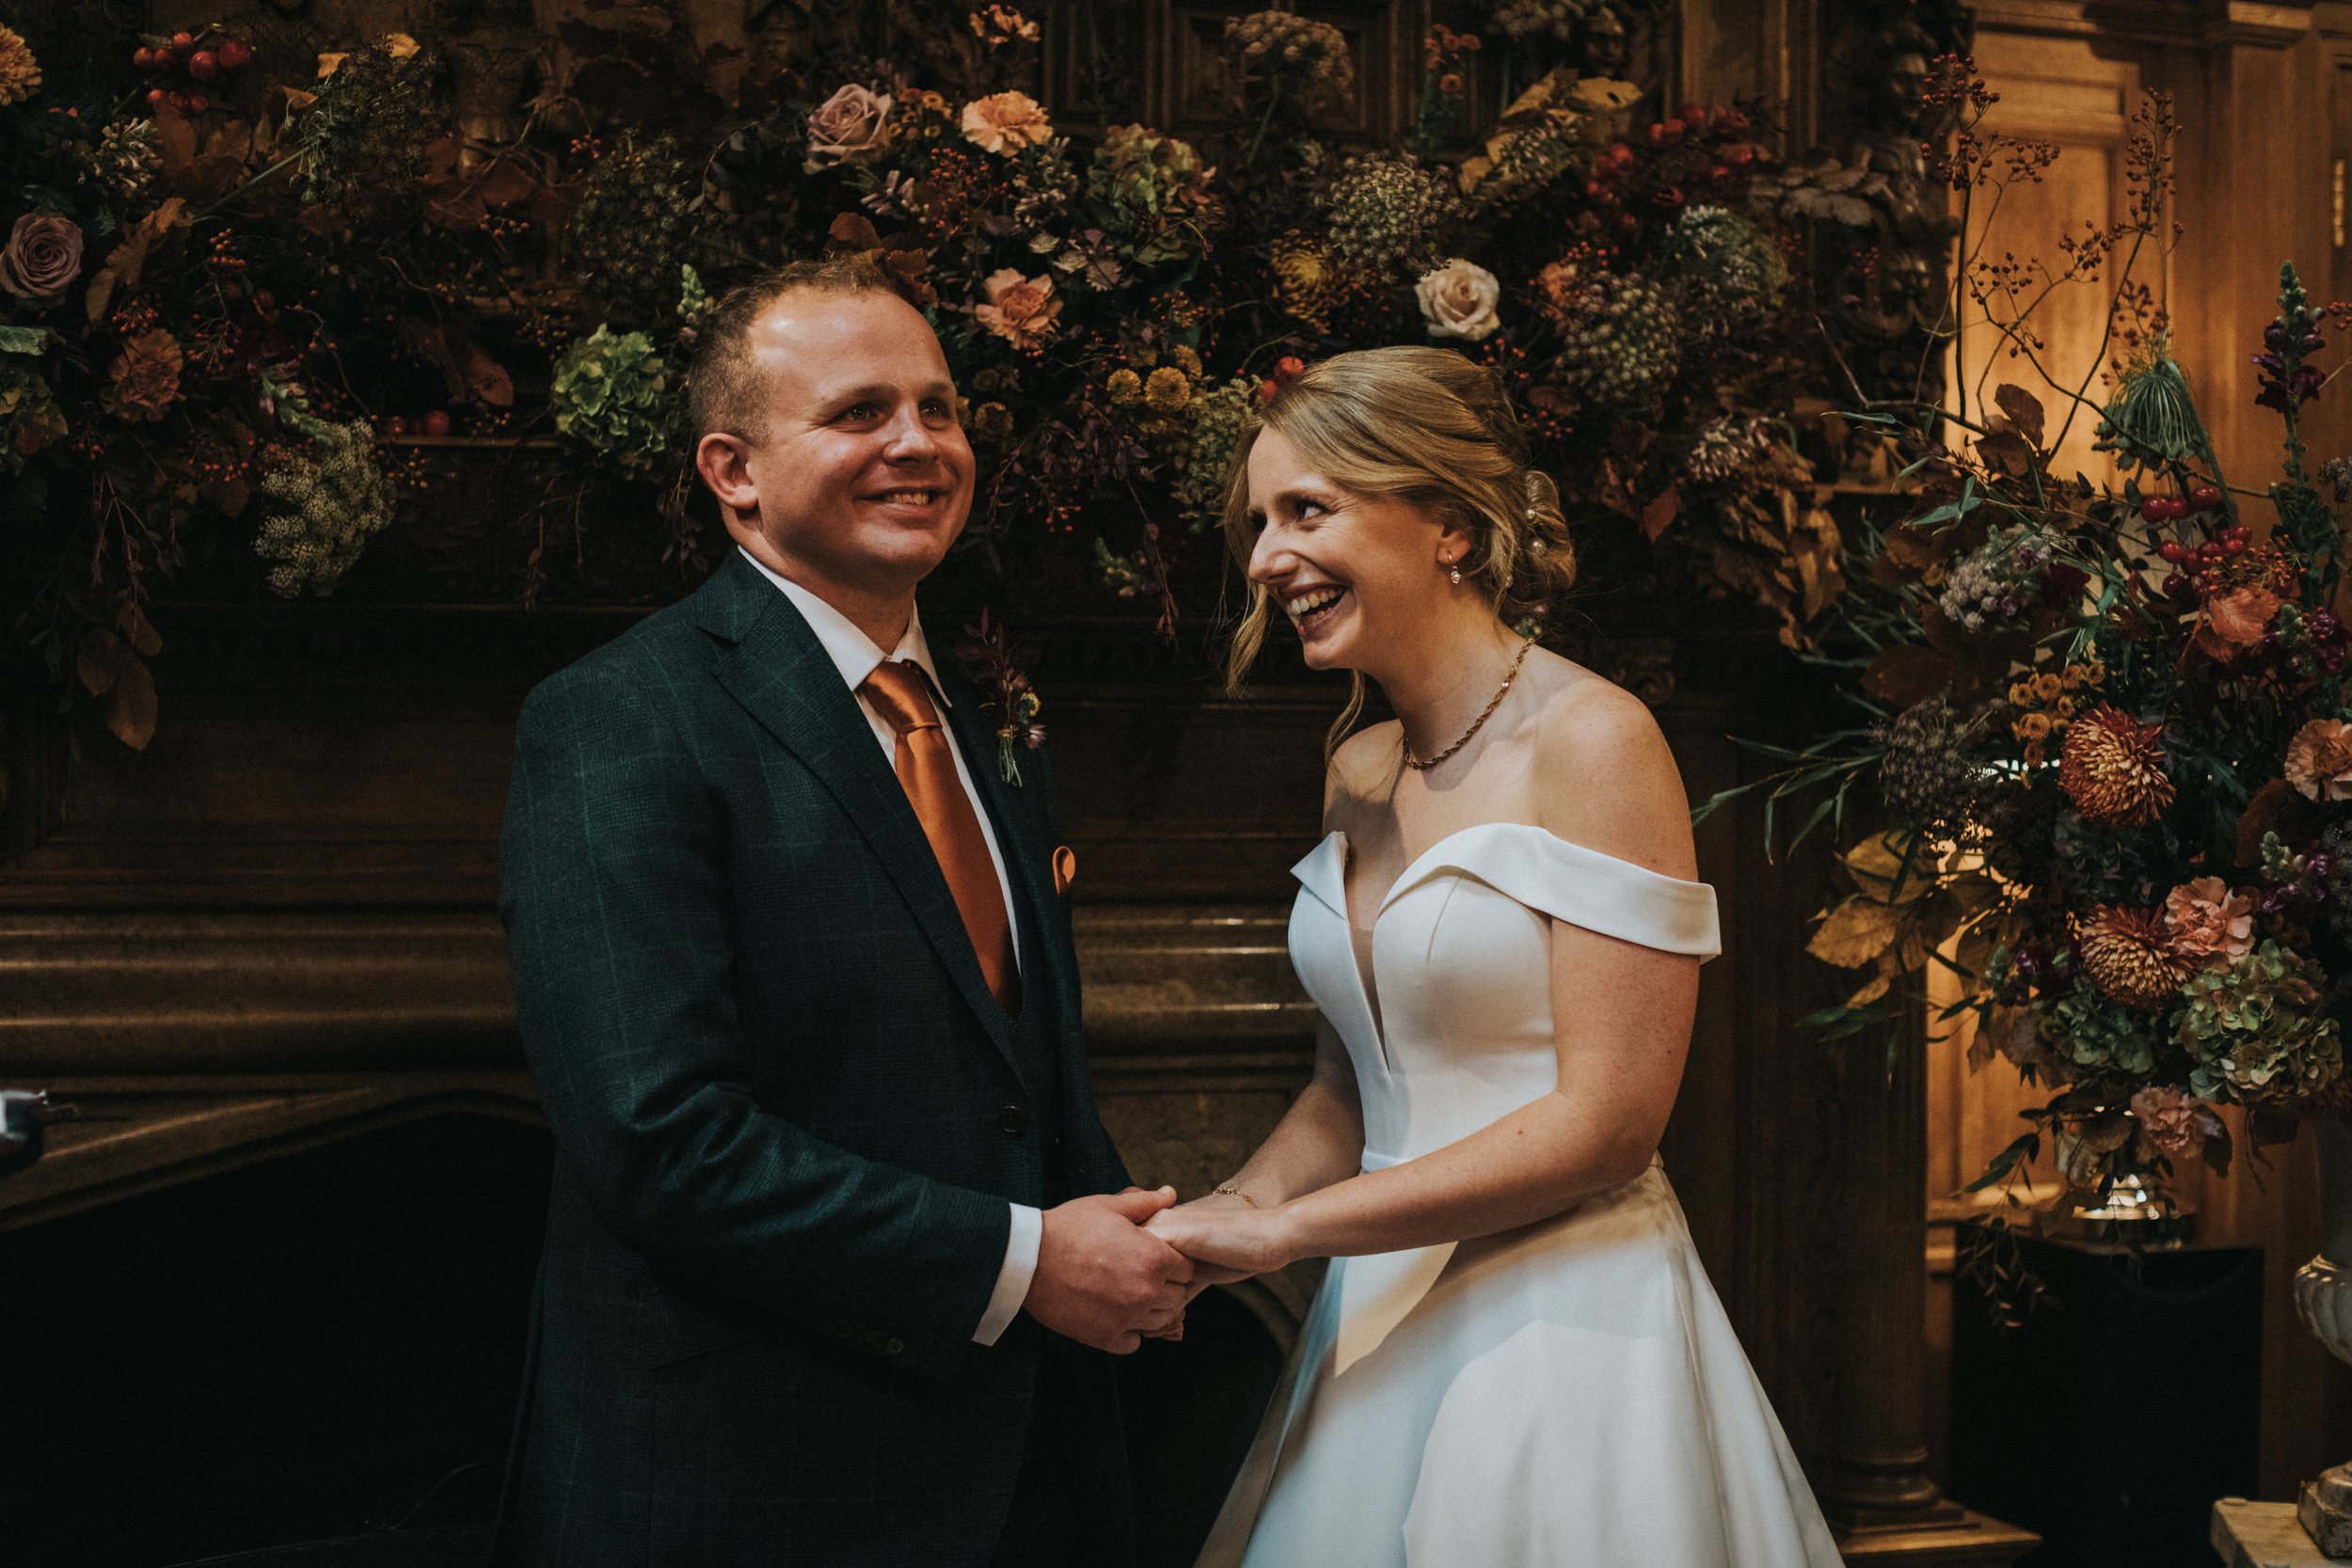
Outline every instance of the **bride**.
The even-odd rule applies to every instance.
[[[1289,947],[1324,1021],[1313,1080],[1262,1148],[1212,1196],[1157,1215],[1152,1230],[1228,1280],[1316,1256],[1333,1259],[1289,1368],[1200,1559],[1201,1568],[1513,1568],[1565,1563],[1834,1568],[1840,1560],[1799,1466],[1704,1274],[1656,1151],[1683,1071],[1702,959],[1719,951],[1713,889],[1697,881],[1685,793],[1662,734],[1637,698],[1526,638],[1520,628],[1572,580],[1575,563],[1554,485],[1527,466],[1527,440],[1494,375],[1446,349],[1401,347],[1339,355],[1313,366],[1277,393],[1241,440],[1225,525],[1252,593],[1232,653],[1238,678],[1279,609],[1299,632],[1308,664],[1376,681],[1400,718],[1351,736],[1330,761],[1324,839],[1299,864]]]

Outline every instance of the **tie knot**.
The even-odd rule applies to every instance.
[[[897,733],[903,735],[921,729],[939,727],[940,722],[920,668],[910,661],[886,659],[875,668],[859,689]]]

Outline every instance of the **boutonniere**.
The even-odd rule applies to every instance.
[[[983,704],[991,717],[998,741],[1000,778],[1017,788],[1023,782],[1015,755],[1016,747],[1034,751],[1043,745],[1046,731],[1038,719],[1042,707],[1030,681],[1012,662],[1000,623],[993,623],[984,610],[977,624],[965,628],[965,641],[959,650],[986,693]]]

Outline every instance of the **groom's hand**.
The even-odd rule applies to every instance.
[[[1145,1333],[1162,1329],[1182,1317],[1194,1270],[1191,1261],[1140,1227],[1176,1200],[1172,1188],[1082,1197],[1044,1212],[1038,1264],[1024,1308],[1043,1326],[1079,1342],[1115,1354],[1133,1353]]]

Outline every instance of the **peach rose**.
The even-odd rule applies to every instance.
[[[808,117],[809,141],[803,170],[814,173],[839,165],[863,161],[879,152],[888,142],[888,119],[894,102],[889,94],[877,94],[855,83],[843,86]]]
[[[1416,283],[1416,296],[1431,336],[1481,341],[1498,329],[1499,281],[1491,272],[1466,260],[1454,257]]]
[[[1041,145],[1052,137],[1052,128],[1043,108],[1025,93],[1008,90],[967,103],[961,114],[961,128],[965,137],[987,151],[1015,154],[1027,146]]]
[[[2352,799],[2352,726],[2332,719],[2314,719],[2301,727],[2288,744],[2283,761],[2283,774],[2307,799],[2335,801]]]
[[[2232,893],[2220,877],[2204,877],[2173,888],[2165,899],[2165,920],[2177,950],[2187,955],[2234,958],[2247,952],[2251,945],[2253,898],[2243,892]]]
[[[989,302],[974,307],[974,317],[994,333],[1023,350],[1038,348],[1054,331],[1063,302],[1053,297],[1054,286],[1049,275],[1027,279],[1016,269],[1005,268],[983,280]]]
[[[2215,1111],[2175,1086],[2166,1085],[2141,1089],[2131,1096],[2130,1110],[2153,1143],[2166,1155],[2179,1160],[2198,1153],[2207,1137],[2226,1130]]]

